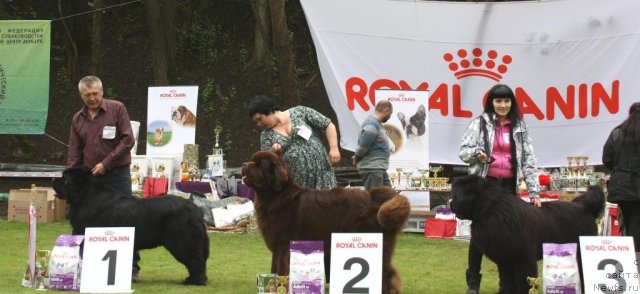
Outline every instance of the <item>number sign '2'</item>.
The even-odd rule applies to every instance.
[[[381,293],[382,287],[382,271],[383,235],[380,233],[332,233],[330,279],[330,293],[342,293],[346,294],[355,293]]]
[[[131,293],[131,282],[133,251],[135,228],[131,227],[116,227],[112,228],[86,228],[85,232],[83,260],[82,267],[80,293]]]
[[[636,256],[632,237],[585,237],[580,237],[580,246],[583,272],[584,290],[585,293],[640,293],[640,288],[638,278],[638,273]]]

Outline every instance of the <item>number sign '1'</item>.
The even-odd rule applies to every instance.
[[[131,227],[119,227],[115,228],[85,228],[85,234],[80,293],[131,293],[131,282],[133,251],[135,228]]]
[[[342,293],[346,294],[355,293],[381,293],[382,287],[382,271],[383,235],[380,233],[332,233],[330,279],[330,293]]]
[[[590,237],[580,237],[580,245],[582,264],[584,287],[584,293],[639,293],[640,289],[636,256],[632,237]]]

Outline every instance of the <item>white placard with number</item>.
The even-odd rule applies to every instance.
[[[638,293],[640,290],[634,245],[632,237],[616,237],[608,236],[604,237],[584,236],[580,238],[580,245],[585,293]]]
[[[85,234],[80,293],[131,293],[131,282],[135,227],[115,227],[113,228],[85,228]]]
[[[382,293],[382,266],[383,244],[383,233],[333,233],[331,245],[330,288],[330,293]]]

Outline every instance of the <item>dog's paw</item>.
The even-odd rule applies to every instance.
[[[207,285],[207,277],[196,278],[189,276],[183,282],[184,285],[194,285],[203,286]]]

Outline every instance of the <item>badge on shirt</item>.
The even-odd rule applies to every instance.
[[[116,127],[114,126],[105,126],[103,130],[103,133],[102,138],[105,139],[114,139],[116,135]]]
[[[312,132],[307,126],[303,125],[302,125],[298,131],[297,134],[306,140],[309,140],[310,136],[311,136]]]

